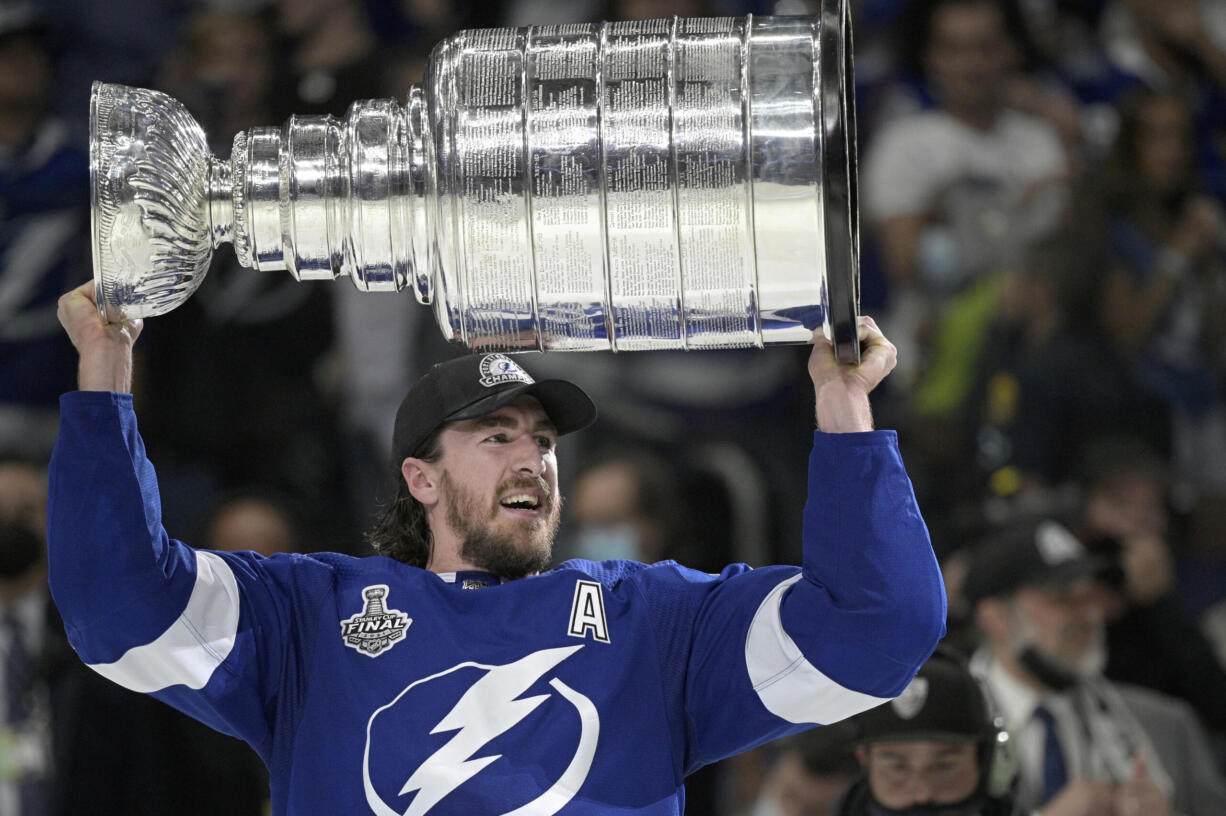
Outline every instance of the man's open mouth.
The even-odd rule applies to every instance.
[[[510,510],[531,514],[536,514],[542,508],[542,502],[541,497],[526,493],[514,493],[503,498],[499,501],[501,506]]]

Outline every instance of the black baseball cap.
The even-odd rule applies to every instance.
[[[881,741],[901,741],[922,740],[968,742],[981,740],[993,728],[992,715],[982,688],[963,663],[939,652],[925,663],[899,697],[859,715],[849,721],[856,727],[856,742],[866,744]]]
[[[395,420],[391,452],[396,464],[409,457],[423,453],[420,448],[433,432],[446,423],[475,418],[488,414],[524,395],[531,395],[539,401],[560,436],[590,426],[596,419],[596,407],[588,395],[578,386],[566,380],[554,379],[535,381],[520,364],[505,354],[484,354],[466,356],[436,364],[412,386],[400,405]]]
[[[982,544],[972,553],[963,593],[966,599],[972,606],[984,598],[1008,596],[1022,586],[1063,586],[1084,578],[1100,575],[1110,566],[1110,559],[1089,553],[1081,540],[1059,521],[1049,518],[1014,524]]]

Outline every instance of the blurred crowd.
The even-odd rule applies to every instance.
[[[1017,530],[1057,521],[1094,561],[1092,608],[1103,624],[1103,677],[1175,699],[1207,737],[1209,765],[1226,770],[1226,59],[1226,0],[853,0],[862,246],[861,301],[901,351],[899,368],[873,398],[879,427],[895,427],[950,590],[950,645],[991,657],[994,635],[1011,642],[968,586],[980,548]],[[354,99],[403,96],[423,76],[432,44],[460,28],[680,16],[814,13],[814,0],[42,0],[0,0],[0,373],[0,658],[25,660],[0,678],[0,813],[262,813],[264,773],[244,746],[91,676],[73,660],[46,594],[41,547],[46,463],[56,430],[58,394],[74,388],[75,357],[54,316],[57,296],[90,277],[88,95],[92,80],[160,89],[183,101],[221,157],[239,129],[279,125],[292,114],[342,114]],[[456,354],[410,295],[363,295],[346,282],[308,283],[239,268],[227,244],[218,250],[204,286],[183,308],[148,321],[138,348],[136,395],[144,437],[160,479],[166,528],[192,545],[234,550],[367,552],[362,533],[392,484],[386,453],[393,411],[408,385],[432,363]],[[538,373],[562,373],[591,391],[602,419],[559,451],[568,500],[558,557],[675,559],[711,571],[730,561],[797,563],[812,400],[800,346],[751,351],[544,355],[529,362]],[[689,813],[816,815],[860,770],[849,741],[833,732],[814,743],[772,745],[699,772],[689,787]]]

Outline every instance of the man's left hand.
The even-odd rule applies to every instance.
[[[807,367],[815,389],[817,421],[820,429],[827,432],[851,432],[872,430],[872,420],[867,396],[895,367],[897,360],[897,350],[885,337],[871,317],[861,315],[857,324],[858,339],[861,345],[861,360],[858,366],[838,365],[831,345],[818,330],[814,335],[814,347]]]

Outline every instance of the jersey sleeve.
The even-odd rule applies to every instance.
[[[157,479],[138,433],[130,395],[101,392],[72,392],[61,397],[61,427],[50,465],[48,513],[49,585],[74,650],[93,670],[130,689],[151,694],[219,730],[246,740],[271,764],[276,721],[292,716],[308,644],[300,642],[297,622],[331,583],[330,568],[305,556],[279,556],[267,559],[254,554],[198,551],[170,538],[162,526]]]
[[[945,596],[940,572],[891,430],[856,434],[815,434],[803,528],[803,566],[752,569],[740,564],[713,576],[672,565],[658,565],[632,578],[651,611],[667,694],[682,713],[672,727],[683,773],[786,734],[841,720],[899,695],[945,633]]]

